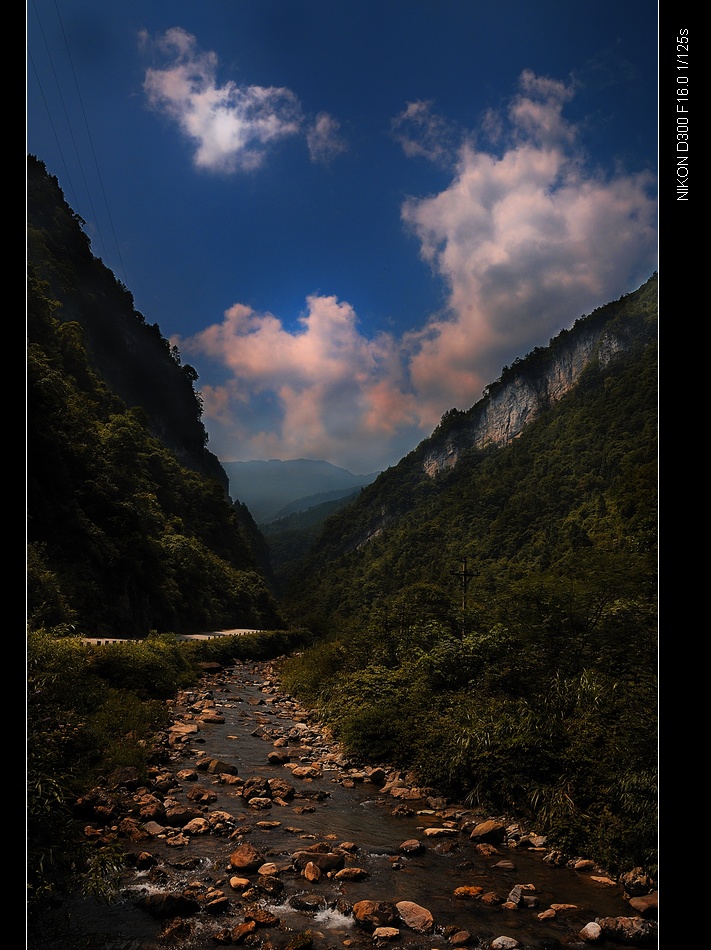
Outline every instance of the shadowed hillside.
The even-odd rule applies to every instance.
[[[131,295],[92,253],[80,220],[67,205],[56,181],[32,156],[28,160],[28,379],[27,396],[28,530],[28,613],[30,626],[65,627],[93,636],[145,636],[150,630],[182,632],[241,627],[279,626],[281,622],[272,589],[266,545],[247,509],[227,496],[227,478],[216,457],[207,451],[200,398],[193,388],[196,376],[161,335],[134,310]]]

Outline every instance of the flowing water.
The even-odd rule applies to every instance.
[[[483,854],[460,828],[463,819],[480,820],[465,808],[448,804],[447,812],[424,801],[399,801],[327,753],[333,752],[304,721],[303,711],[275,689],[268,664],[246,663],[210,680],[211,696],[225,723],[200,723],[199,732],[186,739],[167,768],[177,774],[207,756],[233,764],[243,780],[256,776],[284,779],[297,790],[294,799],[259,811],[247,805],[237,785],[224,784],[214,775],[199,770],[197,781],[184,781],[168,795],[187,805],[198,784],[216,795],[203,812],[226,811],[231,817],[231,834],[192,835],[183,847],[170,847],[170,834],[129,845],[135,852],[149,851],[160,861],[156,869],[127,873],[119,901],[108,905],[82,905],[75,909],[92,950],[163,950],[167,945],[185,950],[215,950],[217,930],[230,931],[245,919],[244,905],[257,903],[279,917],[279,927],[259,927],[245,945],[284,948],[292,936],[310,930],[316,949],[374,946],[373,936],[356,923],[350,909],[356,901],[414,902],[428,909],[434,917],[434,931],[423,935],[400,925],[396,948],[451,948],[451,928],[470,933],[469,947],[489,947],[492,939],[503,934],[515,938],[525,950],[582,947],[578,933],[585,924],[599,917],[633,916],[619,886],[595,882],[591,873],[546,864],[542,851],[499,846],[494,854]],[[140,905],[140,899],[153,892],[179,890],[197,881],[216,886],[231,899],[228,912],[221,915],[197,914],[191,921],[192,932],[168,944],[159,936],[165,921],[156,921]],[[235,874],[257,880],[255,871],[244,875],[230,867],[230,855],[242,841],[251,843],[276,869],[282,892],[244,899],[229,883]],[[294,853],[324,841],[335,849],[350,842],[346,866],[364,869],[362,879],[339,881],[325,876],[311,883],[293,866]],[[536,906],[510,910],[475,897],[457,897],[453,892],[464,885],[482,888],[478,895],[496,893],[503,901],[516,884],[532,885]],[[268,762],[276,740],[289,740],[283,749],[298,766],[320,762],[318,777],[295,778],[288,766]],[[425,845],[421,854],[400,854],[399,845],[413,838]],[[542,921],[538,915],[553,905],[573,905]],[[424,829],[450,826],[451,833],[430,838]],[[310,899],[306,910],[294,906],[299,895]]]

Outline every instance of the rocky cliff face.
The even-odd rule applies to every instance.
[[[545,350],[537,351],[487,389],[484,398],[468,411],[449,419],[449,426],[442,424],[429,440],[423,459],[423,470],[431,477],[456,464],[462,453],[468,449],[507,445],[519,436],[525,427],[574,387],[584,370],[596,359],[603,368],[618,354],[633,345],[634,337],[622,331],[584,322],[579,328],[562,334]]]

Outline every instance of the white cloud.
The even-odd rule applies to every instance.
[[[305,136],[313,161],[327,162],[346,149],[337,121],[325,113],[319,114],[311,124],[303,114],[300,101],[293,91],[285,87],[240,86],[231,81],[219,85],[217,78],[218,59],[214,53],[200,50],[194,37],[181,28],[173,28],[158,38],[154,45],[156,51],[167,58],[165,67],[147,69],[143,89],[150,105],[173,120],[194,146],[194,162],[197,167],[216,172],[228,173],[253,170],[261,165],[269,149],[280,141],[293,136]]]
[[[212,449],[223,459],[317,456],[362,473],[391,465],[429,435],[447,409],[469,409],[506,364],[543,344],[584,313],[637,287],[656,267],[656,205],[651,174],[609,176],[588,167],[577,145],[577,130],[563,118],[563,107],[574,91],[565,84],[525,72],[507,115],[487,114],[478,133],[497,130],[496,152],[474,147],[472,135],[461,146],[452,182],[439,194],[404,202],[402,220],[420,241],[421,254],[448,287],[448,306],[399,339],[384,333],[371,340],[361,333],[353,307],[333,297],[312,296],[295,332],[288,331],[280,318],[237,304],[227,311],[223,321],[180,343],[180,350],[214,360],[229,373],[226,384],[202,389]],[[429,113],[428,105],[409,114],[424,119]]]
[[[487,116],[486,128],[500,128],[506,144],[497,155],[462,145],[456,175],[448,187],[435,197],[409,199],[402,208],[403,221],[420,239],[421,253],[450,288],[447,313],[433,317],[410,341],[413,348],[409,369],[422,408],[421,421],[434,426],[448,405],[466,409],[477,399],[485,385],[497,378],[503,365],[549,339],[584,313],[632,288],[630,282],[642,282],[656,266],[656,203],[651,193],[654,181],[650,174],[606,176],[588,168],[575,147],[577,131],[561,116],[564,103],[573,95],[569,86],[523,72],[520,91],[511,104],[508,115],[495,122]]]

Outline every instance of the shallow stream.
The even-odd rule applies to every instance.
[[[281,948],[297,933],[312,931],[315,949],[382,946],[356,922],[348,909],[357,901],[413,902],[429,909],[435,921],[433,933],[421,934],[402,926],[394,948],[452,948],[450,928],[470,933],[469,947],[488,948],[492,939],[503,934],[518,940],[522,950],[551,950],[584,947],[578,935],[583,926],[599,917],[633,916],[619,886],[594,881],[595,874],[546,864],[543,851],[498,846],[494,854],[483,854],[459,827],[470,810],[447,803],[447,811],[435,810],[425,801],[398,801],[351,768],[329,761],[325,740],[316,738],[301,709],[276,689],[269,664],[245,663],[209,681],[215,708],[225,722],[205,723],[179,747],[168,768],[176,774],[207,756],[235,765],[242,780],[257,776],[286,779],[296,790],[295,798],[259,811],[247,804],[238,785],[223,784],[215,775],[199,771],[198,784],[216,795],[203,812],[225,811],[234,818],[234,831],[230,836],[194,835],[181,848],[168,845],[172,832],[130,846],[133,851],[149,851],[159,860],[159,871],[127,872],[120,900],[112,905],[80,905],[81,929],[92,936],[90,950],[165,950],[166,945],[183,950],[215,950],[215,932],[244,922],[242,895],[228,883],[238,872],[230,867],[229,857],[241,841],[250,842],[276,867],[283,890],[275,896],[261,894],[259,903],[279,917],[279,928],[258,928],[245,945]],[[163,922],[155,920],[139,906],[141,896],[165,888],[173,892],[195,881],[212,883],[230,897],[230,909],[224,919],[202,913],[191,920],[193,934],[167,944],[159,937]],[[347,852],[346,867],[363,868],[362,879],[339,881],[325,875],[317,882],[308,882],[293,865],[293,854],[318,842],[327,842],[335,849],[346,842],[355,846]],[[532,885],[536,906],[512,910],[483,902],[479,897],[456,897],[455,890],[465,885],[483,888],[480,894],[495,893],[504,901],[516,884]],[[268,762],[279,738],[293,765],[320,764],[319,777],[294,778],[292,767]],[[291,902],[298,893],[320,901],[317,909],[297,910]],[[188,805],[194,781],[185,781],[169,795]],[[398,851],[401,843],[418,839],[425,850],[407,857]],[[538,919],[552,905],[572,905],[549,919]],[[452,833],[427,837],[424,829],[448,827]],[[190,722],[188,705],[175,710]],[[244,875],[255,881],[257,873]]]

